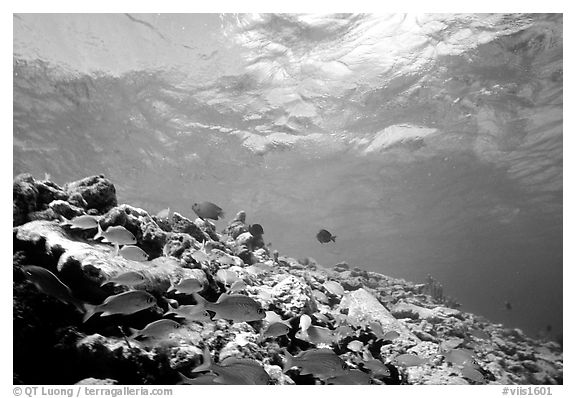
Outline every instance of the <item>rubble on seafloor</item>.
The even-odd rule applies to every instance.
[[[209,384],[228,383],[307,384],[563,384],[563,350],[558,343],[532,339],[517,329],[508,329],[473,314],[460,311],[432,279],[420,285],[340,263],[326,268],[310,259],[298,260],[271,252],[261,237],[250,234],[245,212],[240,212],[220,234],[209,220],[191,220],[176,212],[162,220],[145,210],[117,202],[114,185],[103,176],[92,176],[61,187],[50,181],[40,181],[27,174],[16,177],[13,190],[13,262],[14,384]],[[83,314],[76,307],[41,290],[27,277],[24,266],[37,265],[51,271],[86,306],[102,304],[107,298],[136,288],[155,297],[154,305],[134,313],[92,317],[83,323]],[[210,318],[214,311],[184,318],[174,315],[176,310],[200,305],[194,296],[170,288],[186,279],[198,280],[202,288],[197,292],[216,309],[218,298],[235,284],[235,293],[251,298],[263,315],[246,322]],[[115,254],[113,245],[92,240],[96,230],[68,228],[63,221],[86,214],[98,217],[101,228],[120,225],[133,234],[139,247],[149,255],[149,261],[133,261]],[[134,338],[130,334],[164,318],[178,321],[177,330],[159,338]],[[130,287],[105,281],[132,270],[144,280]],[[328,355],[343,366],[324,370],[315,363],[315,355]],[[286,368],[288,356],[294,356],[294,367]],[[269,327],[279,322],[288,326]]]

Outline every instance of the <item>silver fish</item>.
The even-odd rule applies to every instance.
[[[261,335],[262,339],[264,339],[268,337],[277,337],[285,335],[290,331],[290,326],[283,322],[276,322],[271,324],[264,330],[263,331]]]
[[[380,361],[376,359],[370,359],[364,362],[364,366],[371,371],[372,371],[373,374],[377,375],[381,375],[387,377],[391,375],[389,368]]]
[[[85,308],[81,301],[74,297],[69,287],[65,284],[55,275],[50,271],[45,268],[33,265],[30,265],[22,267],[26,277],[40,291],[45,294],[53,297],[66,304],[73,304],[80,312],[85,313]]]
[[[468,365],[472,365],[476,363],[473,352],[466,349],[453,349],[448,351],[443,354],[447,362],[449,362],[454,365],[463,366]]]
[[[216,274],[216,278],[215,279],[225,285],[230,285],[239,280],[237,273],[228,269],[219,269]]]
[[[364,346],[364,344],[358,340],[353,340],[348,343],[347,346],[348,349],[354,352],[361,352]]]
[[[129,245],[137,243],[136,239],[132,233],[122,226],[111,226],[104,232],[99,223],[98,225],[98,230],[97,234],[93,237],[93,241],[104,237],[104,242],[112,243],[118,245]]]
[[[238,359],[230,357],[218,364],[213,363],[208,351],[205,347],[204,352],[204,363],[193,370],[193,372],[212,371],[219,376],[213,380],[220,384],[245,385],[266,385],[270,382],[270,377],[263,367],[257,361],[249,359]]]
[[[201,282],[195,278],[188,278],[180,280],[176,285],[171,285],[167,292],[176,291],[180,293],[186,294],[190,294],[199,292],[203,290],[203,286]]]
[[[100,286],[103,286],[109,283],[112,283],[125,286],[132,287],[136,286],[144,282],[147,279],[141,273],[134,271],[130,271],[121,273],[103,282]]]
[[[425,359],[418,356],[419,355],[411,354],[401,354],[394,358],[394,361],[399,365],[407,367],[418,366],[423,365],[429,362],[429,359]]]
[[[310,374],[321,379],[328,379],[346,373],[347,369],[344,361],[330,349],[312,349],[300,353],[295,357],[285,350],[286,360],[284,367],[284,373],[293,367],[297,367],[301,368],[300,373],[303,375]]]
[[[305,331],[301,331],[301,330],[296,333],[296,338],[317,345],[322,344],[329,345],[338,340],[337,339],[332,330],[322,327],[312,325]]]
[[[311,319],[307,314],[303,314],[300,318],[299,325],[301,331],[304,332],[310,327],[312,323]]]
[[[206,322],[210,322],[211,320],[209,313],[205,310],[203,306],[199,305],[182,305],[176,308],[171,307],[169,311],[164,314],[164,316],[171,314],[174,314],[175,316],[184,318],[188,321]]]
[[[179,373],[180,381],[176,384],[187,385],[220,385],[223,383],[219,383],[215,380],[218,376],[210,375],[202,375],[195,378],[189,378],[182,374],[183,373],[177,372]]]
[[[129,260],[141,262],[147,261],[149,256],[146,252],[137,246],[131,245],[126,245],[119,250],[119,254],[123,257]]]
[[[196,214],[199,218],[206,219],[206,218],[210,219],[217,220],[224,217],[223,209],[213,203],[205,201],[206,202],[195,203],[192,205],[192,209]]]
[[[345,373],[327,379],[326,383],[334,385],[366,385],[371,384],[371,376],[361,371],[356,369],[346,371]]]
[[[337,296],[341,296],[345,294],[345,291],[341,284],[335,281],[326,281],[322,286],[331,294]]]
[[[399,337],[400,335],[398,332],[394,331],[387,331],[382,337],[383,340],[386,340],[391,341]]]
[[[164,209],[163,209],[157,213],[156,217],[160,219],[168,219],[170,216],[170,212],[171,210],[169,206],[168,208]]]
[[[247,285],[246,284],[243,280],[237,280],[231,285],[227,293],[230,294],[238,292],[243,290],[246,289]]]
[[[151,307],[156,304],[156,299],[150,294],[144,291],[138,290],[131,290],[119,294],[107,297],[103,303],[95,306],[93,305],[85,304],[87,310],[83,320],[85,322],[95,314],[101,312],[103,317],[115,314],[119,314],[128,315]]]
[[[232,294],[233,295],[221,294],[216,303],[209,302],[195,292],[193,295],[198,304],[202,305],[208,310],[215,312],[215,315],[213,319],[224,319],[236,322],[246,322],[264,319],[266,315],[260,304],[249,296]]]
[[[167,334],[171,333],[180,328],[180,324],[175,321],[167,319],[161,319],[150,323],[140,330],[134,329],[130,329],[132,333],[131,338],[141,337],[154,338],[161,338]]]
[[[210,260],[209,254],[202,250],[197,250],[192,254],[192,258],[199,263],[209,262]]]
[[[86,230],[96,228],[98,227],[98,222],[101,217],[97,216],[87,215],[81,215],[74,218],[70,220],[62,216],[61,217],[63,220],[62,225],[68,226],[73,229],[79,229]]]
[[[473,367],[474,366],[469,365],[465,365],[461,370],[461,372],[463,376],[464,377],[479,383],[483,383],[487,381],[483,374]]]

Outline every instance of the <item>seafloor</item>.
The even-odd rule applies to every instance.
[[[218,233],[211,222],[200,219],[190,220],[176,212],[163,219],[127,204],[118,205],[114,185],[103,176],[92,176],[61,187],[50,181],[40,181],[27,174],[16,177],[13,187],[13,262],[14,384],[176,384],[563,384],[563,351],[558,343],[531,339],[518,329],[508,329],[473,314],[460,311],[455,301],[445,297],[439,284],[432,279],[420,285],[341,263],[327,268],[308,258],[298,260],[280,255],[266,246],[262,237],[250,234],[245,212],[239,212],[223,231]],[[24,271],[27,264],[47,268],[69,288],[74,298],[85,304],[99,305],[108,297],[132,289],[148,291],[157,300],[152,307],[127,315],[93,316],[83,323],[82,305],[75,306],[51,289],[48,282],[35,280]],[[196,279],[201,285],[200,296],[213,303],[234,284],[235,293],[251,297],[267,318],[244,322],[239,311],[226,314],[223,306],[213,305],[207,315],[225,318],[197,320],[166,314],[172,308],[199,304],[192,294],[183,294],[169,288],[184,279]],[[102,229],[121,224],[137,238],[137,245],[149,255],[148,261],[134,261],[115,254],[112,245],[92,240],[97,229],[72,229],[62,221],[84,214],[99,216]],[[144,338],[130,334],[161,318],[178,321],[179,327],[166,333]],[[144,280],[129,287],[104,281],[127,271],[137,271]]]

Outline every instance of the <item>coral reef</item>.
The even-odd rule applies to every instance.
[[[299,260],[268,251],[261,236],[252,236],[243,210],[219,233],[211,222],[174,213],[162,221],[143,209],[117,203],[114,184],[103,176],[89,177],[60,187],[49,181],[37,181],[30,175],[19,175],[13,182],[13,262],[14,384],[239,384],[563,384],[563,353],[560,344],[537,340],[459,309],[454,300],[444,296],[441,285],[430,277],[425,284],[417,284],[340,263],[328,269],[310,258]],[[85,214],[95,216],[101,227],[122,226],[136,237],[137,245],[149,255],[148,261],[133,261],[116,254],[113,245],[93,240],[96,228],[72,228],[63,221]],[[97,308],[101,311],[84,322],[84,312],[56,294],[63,285],[88,308]],[[140,309],[140,303],[123,301],[123,292],[145,290],[153,301]],[[45,268],[49,277],[35,279],[25,270],[28,264]],[[172,287],[192,280],[196,290],[182,292]],[[142,336],[133,333],[148,326],[150,335]],[[105,283],[116,276],[116,283]]]

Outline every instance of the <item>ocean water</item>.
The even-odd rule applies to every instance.
[[[284,256],[311,257],[326,267],[341,262],[420,283],[430,274],[464,309],[535,336],[559,340],[562,335],[562,150],[563,58],[562,15],[490,14],[369,15],[103,14],[48,15],[16,14],[14,20],[13,175],[28,172],[41,179],[47,174],[59,184],[96,174],[104,174],[115,183],[119,201],[141,207],[153,213],[167,207],[193,218],[192,202],[208,200],[218,204],[227,212],[221,228],[240,210],[246,210],[248,223],[262,223],[266,240]],[[321,245],[314,236],[324,227],[337,236],[336,243]]]

